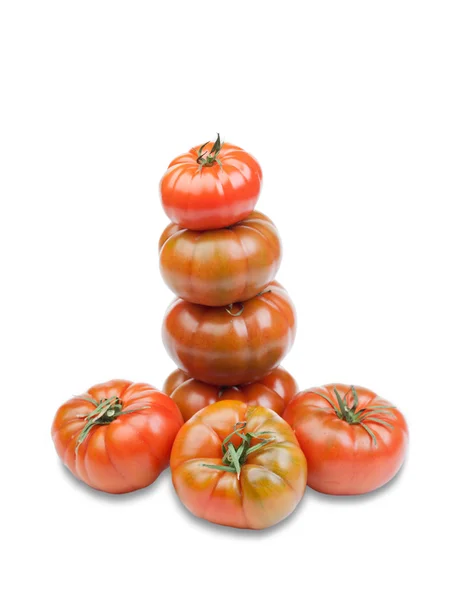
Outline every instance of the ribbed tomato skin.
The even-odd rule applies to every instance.
[[[377,406],[388,410],[379,412],[371,419],[365,418],[363,422],[372,432],[377,440],[376,445],[370,434],[359,424],[350,424],[338,417],[334,409],[322,396],[326,396],[338,408],[338,403],[334,391],[335,387],[341,397],[345,396],[350,407],[353,400],[350,386],[342,384],[332,384],[321,387],[313,388],[299,392],[287,406],[282,417],[291,425],[307,460],[308,466],[308,485],[319,492],[335,495],[353,495],[367,493],[384,485],[394,477],[404,462],[409,437],[407,424],[401,412],[390,403],[366,388],[355,386],[359,402],[356,410],[366,410],[368,406]],[[386,426],[375,421],[377,417],[389,424]]]
[[[160,271],[165,282],[176,295],[190,302],[210,306],[222,306],[250,299],[263,290],[275,277],[281,262],[281,242],[276,228],[270,219],[258,211],[254,211],[245,219],[228,228],[204,231],[194,231],[180,228],[174,224],[169,225],[162,234],[159,244],[160,252]]]
[[[215,163],[210,166],[202,166],[197,162],[199,145],[174,159],[161,179],[160,186],[161,199],[164,210],[171,221],[184,228],[195,230],[217,229],[230,226],[247,217],[253,210],[260,194],[262,178],[261,167],[253,156],[233,144],[224,143],[218,155],[221,164]]]
[[[68,400],[56,412],[51,431],[54,444],[60,458],[73,475],[95,489],[115,494],[133,491],[150,485],[168,465],[173,441],[183,422],[181,414],[175,403],[166,395],[147,384],[135,383],[125,380],[113,380],[94,386],[81,396]],[[110,424],[94,426],[76,451],[77,439],[86,423],[86,418],[101,400],[115,396],[119,398],[124,410],[135,410],[136,412],[120,415]]]
[[[294,307],[285,289],[277,282],[273,282],[259,295],[241,304],[235,304],[228,311],[226,307],[209,307],[190,303],[181,299],[175,300],[170,306],[165,316],[163,326],[163,341],[168,353],[178,367],[195,379],[215,385],[230,386],[253,382],[259,380],[278,366],[293,344],[296,331],[296,317]]]
[[[170,464],[173,484],[182,504],[196,516],[218,524],[237,528],[262,529],[275,525],[291,514],[303,496],[306,485],[306,461],[292,430],[282,418],[271,410],[260,406],[248,406],[242,402],[225,400],[206,407],[190,419],[181,429],[176,438],[172,451]],[[205,465],[223,465],[222,441],[242,422],[247,423],[244,431],[271,437],[273,441],[249,456],[247,462],[242,465],[240,478],[235,473],[211,468]],[[255,438],[251,443],[253,447],[260,440]],[[233,436],[234,445],[239,446]]]
[[[164,384],[163,389],[179,407],[185,421],[189,420],[196,412],[216,402],[229,399],[242,401],[250,406],[263,406],[272,410],[281,416],[285,407],[297,392],[297,385],[294,379],[285,369],[279,367],[255,383],[231,387],[216,386],[193,379],[179,369],[170,374]]]

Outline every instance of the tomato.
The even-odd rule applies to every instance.
[[[238,528],[261,529],[274,525],[288,516],[294,509],[304,494],[306,483],[306,460],[290,427],[279,415],[264,407],[253,407],[241,402],[225,400],[211,405],[196,414],[182,427],[175,440],[170,463],[174,487],[182,503],[196,516],[215,523]]]
[[[113,380],[93,387],[81,396],[72,398],[61,406],[56,413],[52,427],[52,436],[58,455],[73,475],[95,489],[111,493],[121,493],[133,491],[150,485],[168,465],[173,441],[183,422],[179,409],[169,397],[149,385],[122,380]]]
[[[193,378],[216,385],[231,386],[256,381],[277,367],[290,348],[294,340],[296,324],[295,310],[289,296],[280,284],[273,282],[259,295],[243,303],[239,303],[225,307],[208,307],[191,303],[177,298],[170,306],[166,313],[163,325],[163,342],[170,356],[178,366]]]
[[[298,391],[298,387],[296,381],[284,368],[278,367],[260,380],[263,384],[275,392],[283,399],[286,406]]]
[[[163,207],[170,220],[181,227],[194,230],[216,229],[229,226],[247,217],[253,210],[260,193],[262,176],[260,165],[252,156],[237,146],[226,143],[221,143],[219,135],[209,151],[209,143],[193,148],[188,152],[177,157],[170,164],[160,183],[161,198]]]
[[[292,427],[306,456],[308,464],[308,486],[320,492],[337,495],[351,495],[369,492],[387,483],[399,470],[404,460],[408,439],[408,429],[403,415],[388,402],[366,388],[338,384],[315,388],[298,393],[288,405],[283,416]]]
[[[280,367],[257,382],[235,387],[219,387],[193,379],[179,369],[173,372],[165,382],[163,389],[179,407],[185,421],[192,417],[196,412],[209,405],[219,401],[228,399],[241,401],[251,406],[263,406],[271,409],[278,414],[282,414],[287,404],[297,392],[297,384],[291,375],[284,369]]]
[[[181,384],[190,379],[189,375],[180,369],[176,369],[167,377],[163,385],[162,390],[166,395],[171,396],[174,390],[178,388]]]
[[[198,232],[180,228],[174,224],[170,224],[163,233],[160,239],[160,268],[163,279],[176,295],[190,302],[211,306],[222,306],[237,302],[248,300],[260,292],[274,279],[281,261],[281,245],[278,233],[272,221],[261,213],[255,211],[242,221],[228,228]]]

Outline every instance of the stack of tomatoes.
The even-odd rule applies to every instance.
[[[261,190],[262,173],[259,164],[252,156],[237,146],[221,143],[219,136],[214,144],[194,148],[172,161],[161,182],[162,205],[173,222],[164,230],[159,243],[161,272],[164,280],[178,297],[170,306],[164,319],[163,340],[167,351],[180,369],[169,376],[163,389],[175,400],[186,421],[202,408],[225,398],[241,400],[250,405],[269,407],[280,415],[296,391],[295,380],[279,364],[291,347],[295,336],[296,320],[294,307],[285,289],[274,280],[281,262],[281,243],[277,229],[268,217],[254,209]]]
[[[279,365],[295,340],[296,321],[294,307],[284,288],[274,280],[281,260],[281,243],[275,226],[269,218],[254,209],[261,189],[262,171],[257,161],[240,147],[221,143],[219,135],[214,143],[196,147],[172,161],[161,182],[162,204],[172,222],[160,237],[160,269],[165,282],[177,295],[164,317],[163,344],[179,368],[165,380],[163,393],[148,385],[115,380],[90,388],[86,393],[63,404],[56,413],[51,433],[58,453],[71,472],[91,486],[110,493],[128,492],[151,484],[170,463],[174,487],[183,504],[198,517],[233,527],[260,529],[274,525],[290,514],[303,496],[306,486],[327,494],[362,494],[382,486],[394,476],[403,462],[408,438],[407,424],[398,409],[366,388],[335,384],[298,392],[294,378]]]
[[[274,280],[281,262],[281,242],[276,227],[266,215],[254,210],[261,189],[262,172],[257,160],[236,145],[221,144],[219,135],[214,144],[196,147],[172,161],[161,182],[162,205],[172,222],[160,237],[160,270],[165,281],[178,297],[170,306],[164,319],[163,338],[166,349],[179,368],[167,378],[163,388],[179,407],[185,421],[190,420],[177,437],[171,459],[174,486],[184,504],[195,514],[226,525],[259,528],[274,524],[291,512],[302,496],[306,485],[306,463],[291,428],[279,417],[297,390],[295,381],[279,364],[292,346],[296,329],[295,309],[285,289]]]

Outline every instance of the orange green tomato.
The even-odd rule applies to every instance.
[[[303,496],[306,486],[307,468],[306,461],[292,430],[282,418],[271,410],[261,406],[249,406],[242,402],[226,400],[211,405],[200,411],[183,426],[177,436],[172,450],[170,464],[174,487],[182,503],[196,516],[218,524],[239,528],[262,529],[272,526],[286,518],[295,508]]]
[[[332,384],[303,391],[297,394],[287,407],[283,415],[294,431],[308,462],[308,486],[320,492],[336,495],[351,495],[367,493],[382,486],[394,477],[404,462],[408,441],[408,428],[402,413],[390,403],[366,388],[349,386],[341,384]]]
[[[257,295],[274,279],[281,261],[281,244],[277,230],[270,219],[258,211],[254,211],[246,218],[230,227],[205,231],[195,231],[181,228],[173,223],[167,226],[159,240],[160,262],[160,270],[163,278],[170,289],[178,296],[190,302],[210,306],[222,306],[247,300]]]
[[[171,399],[148,384],[134,383],[124,380],[113,380],[92,387],[86,393],[68,400],[57,410],[52,427],[52,437],[59,457],[73,475],[92,487],[102,491],[116,494],[133,491],[150,485],[168,465],[173,441],[183,422],[179,409]]]

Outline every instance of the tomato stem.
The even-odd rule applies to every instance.
[[[114,396],[109,399],[105,398],[98,403],[92,399],[86,398],[85,399],[93,403],[96,407],[94,410],[84,417],[86,422],[77,439],[75,449],[75,453],[77,453],[79,447],[86,438],[91,429],[97,425],[108,425],[120,416],[131,413],[150,408],[148,405],[137,409],[123,410],[123,406],[119,397]]]
[[[222,167],[219,157],[218,157],[223,145],[221,142],[219,133],[217,133],[217,138],[212,147],[210,151],[204,151],[204,149],[209,143],[208,141],[200,147],[198,151],[197,163],[200,165],[201,169],[204,167],[211,167],[215,163]]]
[[[251,432],[244,432],[247,422],[239,422],[234,425],[234,431],[229,434],[222,442],[222,450],[223,452],[222,465],[217,465],[203,464],[202,466],[219,470],[231,472],[237,474],[237,479],[240,479],[241,468],[246,461],[249,455],[257,451],[268,443],[275,441],[275,437],[264,438],[260,436],[269,435],[273,436],[273,432],[259,432],[255,434]],[[242,440],[238,448],[235,448],[231,438],[236,435]],[[251,446],[251,441],[254,439],[262,440],[253,446]]]
[[[396,407],[392,406],[373,405],[357,410],[359,400],[354,386],[351,386],[342,398],[337,389],[333,387],[333,390],[338,406],[336,406],[332,399],[325,395],[317,391],[315,393],[327,401],[339,419],[343,420],[352,425],[360,425],[370,436],[375,446],[377,446],[377,439],[374,433],[367,424],[363,422],[365,420],[375,422],[388,428],[393,430],[393,424],[376,417],[386,416],[386,414]],[[353,395],[353,400],[351,406],[349,406],[348,399],[349,392]]]

